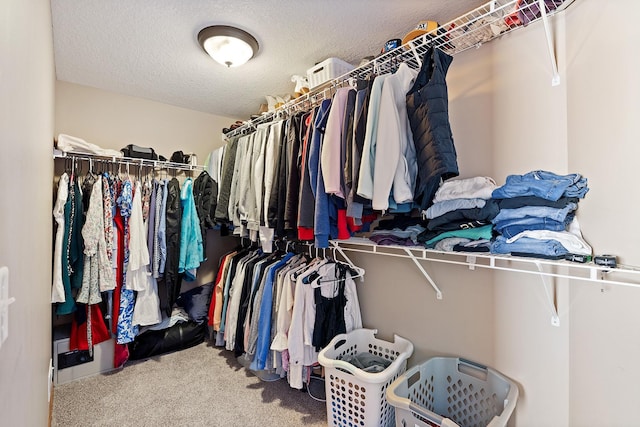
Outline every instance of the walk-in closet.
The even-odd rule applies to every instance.
[[[0,79],[0,197],[0,425],[25,426],[118,425],[129,426],[576,426],[638,426],[640,304],[640,234],[631,220],[640,206],[640,192],[636,187],[640,62],[633,53],[640,31],[635,21],[640,5],[630,0],[491,0],[383,2],[168,2],[8,0],[2,4]]]

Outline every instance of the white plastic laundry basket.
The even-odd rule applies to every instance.
[[[325,369],[325,382],[328,425],[333,426],[365,427],[380,426],[394,426],[394,407],[388,404],[386,397],[386,388],[406,370],[406,362],[413,352],[413,344],[404,338],[394,335],[394,342],[383,341],[374,337],[378,330],[366,329],[358,329],[349,333],[336,336],[319,354],[318,361]],[[392,363],[380,373],[366,372],[343,360],[346,356],[354,356],[365,352],[382,357]]]
[[[396,426],[425,427],[453,426],[468,427],[505,427],[515,407],[518,396],[518,388],[515,383],[500,373],[490,368],[464,359],[452,357],[436,357],[410,369],[391,384],[387,391],[387,399],[395,408]]]

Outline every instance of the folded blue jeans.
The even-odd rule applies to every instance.
[[[491,253],[504,254],[516,252],[531,254],[538,254],[546,256],[553,256],[565,254],[569,252],[559,241],[551,239],[547,240],[535,239],[526,237],[522,237],[511,243],[506,242],[507,239],[503,236],[498,236],[491,244]]]
[[[587,183],[587,179],[578,174],[560,175],[551,172],[538,170],[522,175],[509,175],[504,185],[494,190],[491,197],[499,199],[524,196],[534,196],[554,201],[558,200],[561,196],[583,198],[588,190]]]

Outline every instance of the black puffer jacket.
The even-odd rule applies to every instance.
[[[206,230],[215,226],[212,218],[217,206],[218,185],[208,173],[207,171],[202,171],[193,184],[193,188],[194,200],[200,225],[203,243],[203,250],[206,258]]]
[[[236,154],[238,143],[238,137],[234,137],[228,142],[224,152],[222,165],[221,178],[218,186],[220,194],[213,218],[216,222],[228,222],[228,208]]]
[[[432,48],[425,54],[421,70],[416,78],[414,85],[407,94],[407,110],[414,141],[418,166],[418,176],[413,200],[424,210],[432,204],[432,200],[441,181],[459,175],[456,151],[454,146],[448,113],[448,94],[445,77],[453,58],[440,50]]]

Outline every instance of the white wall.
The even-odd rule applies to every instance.
[[[51,188],[54,97],[54,72],[50,5],[48,0],[7,0],[0,3],[0,116],[0,194],[2,198],[0,213],[0,266],[8,266],[10,271],[10,296],[17,300],[9,307],[9,337],[0,349],[0,416],[2,425],[45,426],[48,419],[48,371],[51,349],[51,324],[50,299],[51,287],[52,205]]]
[[[640,10],[640,3],[630,0],[604,3],[596,0],[580,0],[552,20],[556,53],[561,76],[561,86],[551,87],[551,66],[541,21],[473,50],[455,56],[448,78],[451,123],[458,152],[461,176],[490,175],[501,185],[507,176],[541,168],[559,173],[579,172],[588,178],[590,190],[577,211],[585,239],[593,246],[595,254],[614,253],[624,265],[640,265],[640,254],[637,249],[640,233],[633,220],[640,206],[640,192],[636,183],[640,128],[640,81],[640,60],[633,55],[640,32],[634,21]],[[478,276],[464,268],[424,264],[444,292],[444,301],[436,302],[430,288],[409,260],[399,260],[373,255],[359,255],[352,258],[367,270],[366,281],[360,288],[366,325],[405,336],[417,344],[413,365],[435,354],[457,354],[489,364],[518,382],[521,396],[511,424],[522,427],[559,426],[635,426],[640,415],[636,400],[640,393],[640,339],[640,289],[563,279],[547,280],[549,294],[559,312],[560,327],[551,326],[552,308],[540,276],[496,271]],[[485,343],[464,336],[459,319],[465,319],[471,329],[484,335]],[[480,309],[481,304],[490,307],[491,314]]]
[[[174,151],[195,152],[198,158],[198,163],[203,165],[207,155],[214,149],[223,145],[222,129],[231,125],[236,119],[218,116],[138,98],[123,95],[94,88],[61,81],[56,81],[56,106],[55,129],[56,135],[63,133],[79,137],[104,148],[112,148],[118,150],[129,144],[153,148],[157,153],[169,158]]]
[[[620,0],[613,2],[582,0],[567,12],[567,71],[569,150],[569,168],[583,172],[589,179],[590,191],[580,209],[580,220],[585,236],[598,254],[608,253],[617,254],[621,263],[640,266],[639,244],[640,230],[635,224],[636,213],[640,207],[640,193],[637,175],[640,152],[640,121],[638,117],[640,110],[640,60],[636,54],[640,31],[636,19],[640,11],[640,3],[633,0]],[[640,357],[640,288],[604,287],[582,284],[571,288],[571,340],[570,405],[571,425],[636,426],[640,415],[637,399],[640,394],[640,368],[636,362]],[[605,25],[606,31],[598,33]]]
[[[540,169],[562,174],[568,173],[566,107],[567,75],[562,73],[560,86],[551,86],[552,71],[542,21],[502,37],[487,46],[487,55],[492,57],[493,95],[493,111],[492,140],[488,141],[494,152],[492,174],[499,186],[503,184],[507,175],[524,173]],[[558,283],[558,308],[560,312],[560,327],[551,326],[551,307],[541,277],[527,274],[495,272],[494,277],[496,300],[495,349],[496,357],[494,367],[517,382],[522,387],[513,424],[520,426],[557,426],[570,425],[568,412],[569,322],[566,310],[568,300],[566,283]],[[564,56],[564,32],[563,19],[553,19],[558,59]]]

